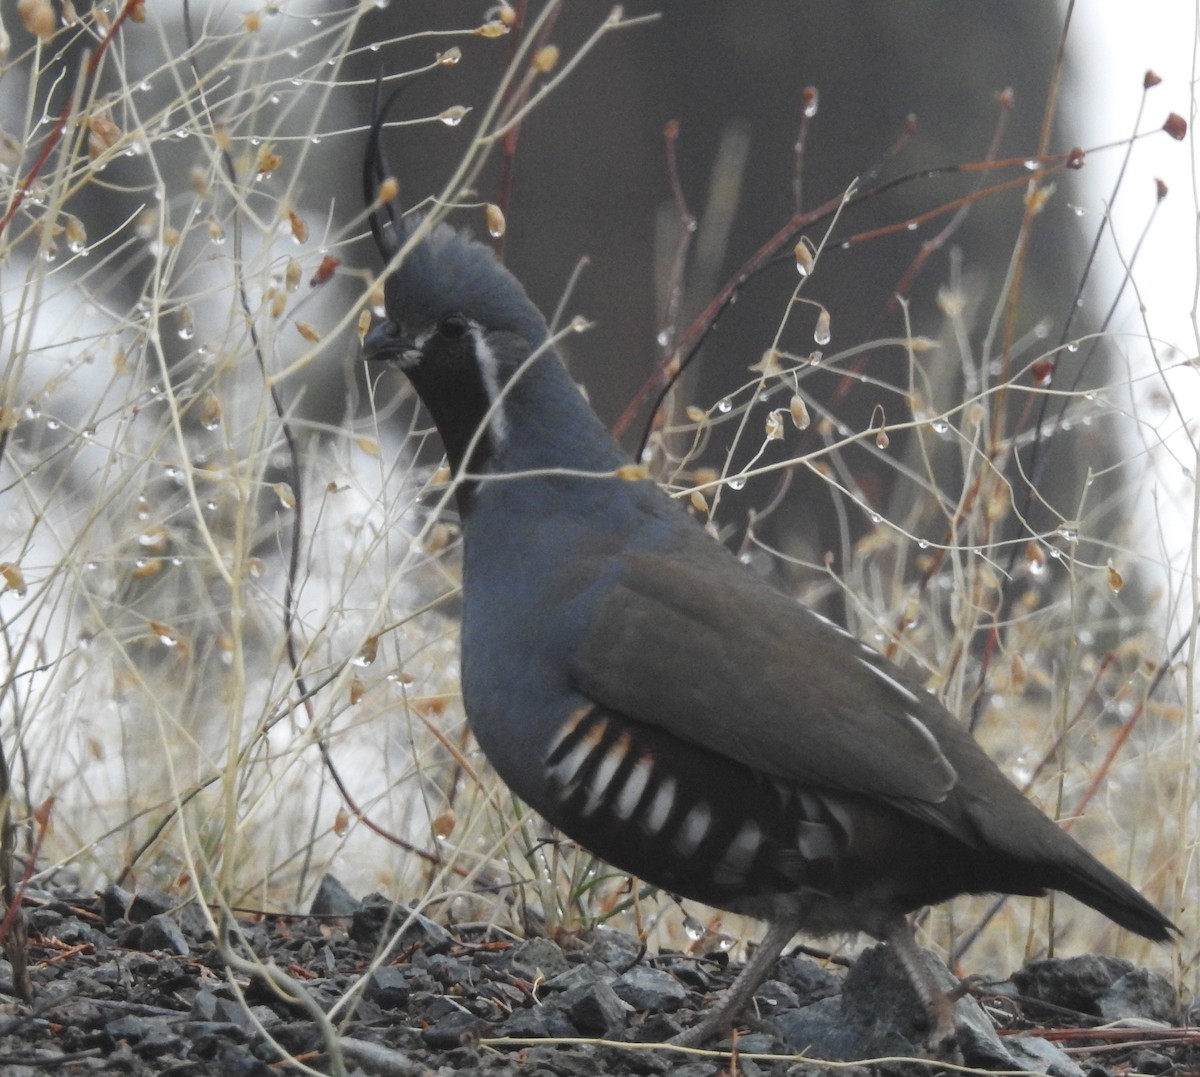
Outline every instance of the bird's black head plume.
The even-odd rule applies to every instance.
[[[382,74],[376,79],[372,109],[372,121],[363,166],[363,196],[373,237],[380,255],[387,264],[401,247],[404,227],[403,219],[398,217],[390,200],[383,202],[382,206],[375,206],[381,185],[387,176],[387,166],[382,147],[382,133],[387,117],[403,86],[396,88],[384,101],[383,96]]]
[[[367,339],[367,359],[400,358],[406,344],[411,344],[448,315],[461,315],[485,333],[509,333],[521,338],[523,354],[543,344],[548,334],[544,321],[515,277],[497,260],[491,248],[471,238],[469,234],[442,222],[430,228],[423,241],[412,247],[400,266],[394,268],[385,281],[386,323],[371,331]],[[389,199],[379,204],[381,186],[390,175],[381,142],[388,114],[397,99],[399,88],[383,99],[381,80],[376,81],[373,114],[363,165],[363,194],[373,238],[383,262],[390,264],[424,218],[413,214],[406,220]]]

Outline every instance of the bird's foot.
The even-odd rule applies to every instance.
[[[772,968],[796,929],[796,925],[786,921],[771,923],[765,936],[733,983],[703,1020],[672,1038],[669,1042],[672,1046],[698,1047],[711,1038],[728,1035],[733,1023]]]
[[[959,981],[947,990],[942,987],[916,942],[911,926],[906,918],[899,917],[886,927],[884,935],[905,971],[916,994],[928,1015],[929,1031],[925,1041],[926,1047],[933,1057],[950,1060],[960,1057],[958,1033],[955,1020],[955,1002],[971,989],[968,981]]]
[[[962,995],[958,988],[950,992],[937,992],[935,996],[927,1000],[927,1010],[930,1020],[930,1027],[926,1042],[926,1048],[934,1058],[949,1061],[961,1058],[957,1026],[955,1020],[955,1000]]]

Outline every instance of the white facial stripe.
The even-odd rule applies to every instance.
[[[469,331],[475,346],[475,351],[484,388],[491,407],[489,421],[494,444],[498,448],[507,442],[509,426],[505,410],[505,404],[500,398],[502,388],[498,361],[482,329],[477,323],[471,322]]]
[[[418,365],[423,357],[423,348],[433,331],[427,331],[414,337],[399,355],[399,362],[401,369],[408,370]]]

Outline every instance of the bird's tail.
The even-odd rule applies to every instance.
[[[1156,942],[1167,942],[1181,933],[1174,923],[1133,887],[1073,842],[1075,855],[1060,858],[1056,866],[1060,876],[1058,881],[1050,884],[1100,912],[1120,926]]]

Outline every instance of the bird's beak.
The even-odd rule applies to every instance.
[[[394,361],[404,369],[411,367],[419,360],[421,353],[414,343],[405,336],[394,322],[383,320],[370,329],[363,340],[362,349],[362,356],[365,361]]]

